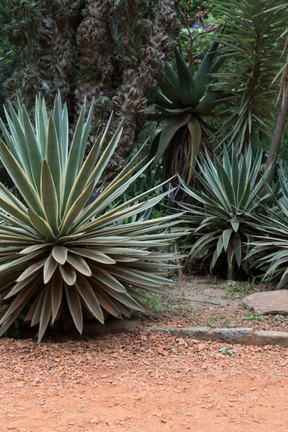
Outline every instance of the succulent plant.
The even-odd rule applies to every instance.
[[[176,72],[167,61],[164,70],[164,80],[159,89],[156,100],[156,108],[161,113],[150,114],[147,119],[165,122],[163,128],[155,138],[151,146],[151,156],[155,156],[155,164],[164,156],[164,179],[172,175],[179,174],[189,184],[191,180],[199,151],[211,149],[211,141],[208,145],[209,135],[202,116],[211,114],[214,108],[219,104],[221,97],[221,91],[210,91],[208,86],[211,74],[217,71],[225,59],[217,50],[219,43],[215,40],[207,51],[196,73],[190,70],[181,52],[177,49],[175,50]]]
[[[248,248],[247,244],[258,232],[253,222],[255,217],[260,225],[263,215],[262,205],[272,201],[273,197],[270,188],[265,196],[260,196],[269,175],[269,169],[261,177],[261,166],[264,152],[260,151],[254,156],[250,147],[246,154],[237,159],[237,151],[232,146],[232,153],[230,157],[226,148],[224,148],[222,164],[216,156],[213,162],[208,155],[199,165],[200,173],[195,172],[203,189],[198,191],[181,181],[184,191],[198,201],[198,205],[180,204],[186,211],[186,221],[192,232],[183,243],[183,247],[190,252],[191,259],[197,258],[204,262],[209,262],[211,273],[217,262],[221,262],[222,268],[235,275],[238,268],[248,272],[248,266],[245,259]]]
[[[140,168],[140,162],[133,167],[133,160],[110,183],[104,190],[99,190],[91,201],[91,195],[118,143],[122,130],[122,123],[108,144],[104,146],[109,126],[109,122],[103,135],[99,135],[88,153],[86,148],[93,110],[93,104],[85,121],[85,103],[82,108],[70,146],[67,107],[62,107],[61,96],[57,95],[52,113],[48,114],[44,99],[36,98],[34,128],[25,108],[19,104],[17,114],[10,103],[9,112],[5,109],[8,128],[0,121],[5,143],[0,139],[0,156],[17,189],[15,196],[0,182],[0,292],[5,309],[0,321],[0,334],[4,333],[28,304],[29,310],[25,320],[33,326],[39,324],[38,341],[42,339],[47,327],[62,319],[67,327],[72,322],[81,334],[83,327],[83,316],[94,318],[103,323],[106,315],[110,314],[116,317],[129,316],[131,310],[144,310],[141,301],[144,297],[138,288],[162,293],[164,284],[173,283],[164,276],[174,267],[165,261],[173,259],[173,254],[165,252],[166,245],[177,237],[176,216],[170,216],[148,220],[132,218],[159,203],[165,193],[149,199],[150,190],[121,204],[114,202],[144,170],[149,163]]]

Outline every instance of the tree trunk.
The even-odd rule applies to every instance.
[[[166,60],[173,47],[177,26],[177,10],[180,0],[129,1],[98,0],[42,0],[38,3],[33,0],[16,0],[12,2],[5,0],[12,18],[8,31],[9,38],[14,45],[20,60],[19,66],[6,84],[7,96],[12,100],[18,97],[32,110],[36,94],[41,92],[51,106],[56,92],[60,90],[63,101],[67,102],[72,123],[77,117],[81,105],[85,96],[89,103],[94,96],[96,101],[94,134],[105,125],[111,112],[115,112],[111,127],[111,135],[115,130],[121,119],[125,118],[124,132],[106,175],[108,180],[120,171],[125,165],[125,158],[131,154],[139,133],[144,126],[147,106],[153,101],[154,94],[162,75],[162,71]]]
[[[284,94],[283,101],[277,121],[275,131],[273,137],[271,146],[268,154],[266,163],[265,170],[269,169],[271,166],[271,173],[269,178],[268,183],[271,187],[273,180],[275,170],[277,158],[280,150],[281,141],[286,121],[288,112],[288,79],[287,77],[284,89]]]

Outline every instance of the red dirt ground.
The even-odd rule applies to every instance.
[[[138,432],[183,432],[187,431],[206,432],[253,432],[288,431],[288,349],[277,347],[226,346],[226,355],[219,351],[224,345],[217,343],[207,343],[139,330],[133,335],[127,334],[109,335],[91,339],[86,338],[47,340],[40,344],[31,339],[20,340],[0,339],[1,358],[0,381],[1,387],[0,432],[12,431],[23,432],[91,432],[97,431]]]

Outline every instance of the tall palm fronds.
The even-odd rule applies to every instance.
[[[220,143],[226,142],[229,147],[233,142],[239,154],[245,150],[250,144],[254,145],[258,137],[270,141],[271,132],[269,128],[269,122],[276,122],[273,118],[279,83],[274,80],[285,61],[281,57],[285,43],[284,31],[287,27],[288,13],[288,7],[281,9],[275,7],[282,4],[280,0],[252,0],[239,2],[235,0],[219,0],[215,9],[215,13],[224,18],[226,23],[225,33],[221,35],[221,41],[224,45],[223,51],[229,55],[229,62],[226,71],[216,74],[218,79],[214,88],[224,90],[230,102],[230,106],[224,108],[221,114],[227,118],[216,134]]]

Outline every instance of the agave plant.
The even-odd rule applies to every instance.
[[[30,306],[25,320],[33,326],[39,324],[39,342],[49,326],[62,319],[65,325],[73,324],[81,334],[84,316],[95,318],[102,323],[108,314],[118,317],[129,316],[131,310],[144,310],[141,301],[144,297],[139,288],[150,291],[163,292],[163,284],[173,283],[164,276],[172,267],[165,262],[173,258],[173,254],[165,253],[165,246],[177,236],[176,219],[172,216],[148,220],[132,218],[159,203],[165,193],[147,200],[150,190],[121,204],[111,205],[147,167],[148,163],[140,168],[140,162],[133,167],[133,159],[125,168],[104,190],[99,191],[95,200],[89,200],[120,138],[122,129],[121,123],[109,143],[103,149],[109,122],[103,135],[99,135],[88,153],[87,142],[93,109],[92,105],[85,121],[85,103],[82,108],[71,144],[68,143],[69,130],[67,108],[62,106],[60,95],[55,98],[54,108],[51,114],[47,113],[45,101],[37,97],[35,109],[35,127],[31,122],[25,108],[19,104],[17,115],[11,104],[6,114],[8,128],[0,121],[5,142],[0,141],[0,156],[17,189],[17,194],[13,195],[4,185],[0,183],[0,205],[2,222],[0,226],[0,293],[6,308],[0,320],[0,335],[7,330],[25,307]]]
[[[266,207],[266,213],[262,218],[260,227],[256,220],[252,221],[256,232],[255,238],[249,245],[250,250],[247,257],[254,260],[253,266],[263,271],[263,279],[268,279],[278,283],[278,288],[283,287],[288,281],[288,193],[288,168],[282,164],[278,170],[278,175],[280,186],[280,190],[282,195],[276,202],[272,208]]]
[[[193,231],[185,240],[184,247],[190,250],[191,258],[201,257],[203,261],[208,260],[210,264],[211,273],[217,261],[226,256],[226,269],[233,275],[237,268],[247,270],[244,259],[247,251],[247,242],[254,234],[256,230],[252,226],[252,214],[261,213],[261,205],[271,199],[271,190],[261,199],[258,194],[263,190],[269,171],[261,177],[260,170],[262,162],[262,151],[258,152],[253,160],[251,147],[246,154],[237,159],[236,150],[232,148],[231,158],[224,147],[222,164],[215,156],[214,163],[208,155],[199,166],[201,175],[194,171],[202,186],[202,190],[198,191],[188,186],[181,180],[182,186],[185,192],[198,201],[201,205],[180,204],[187,212],[187,223]]]
[[[151,156],[155,156],[155,165],[164,154],[164,178],[168,178],[178,173],[189,185],[200,149],[211,149],[211,144],[205,123],[202,116],[209,115],[221,100],[221,91],[210,91],[208,87],[211,74],[216,72],[222,64],[225,58],[217,50],[219,44],[216,40],[207,51],[196,73],[190,70],[183,57],[182,53],[176,48],[175,52],[177,72],[166,62],[164,73],[164,80],[159,89],[156,100],[156,107],[160,114],[148,114],[148,120],[167,121],[160,133],[155,138],[151,147]]]

